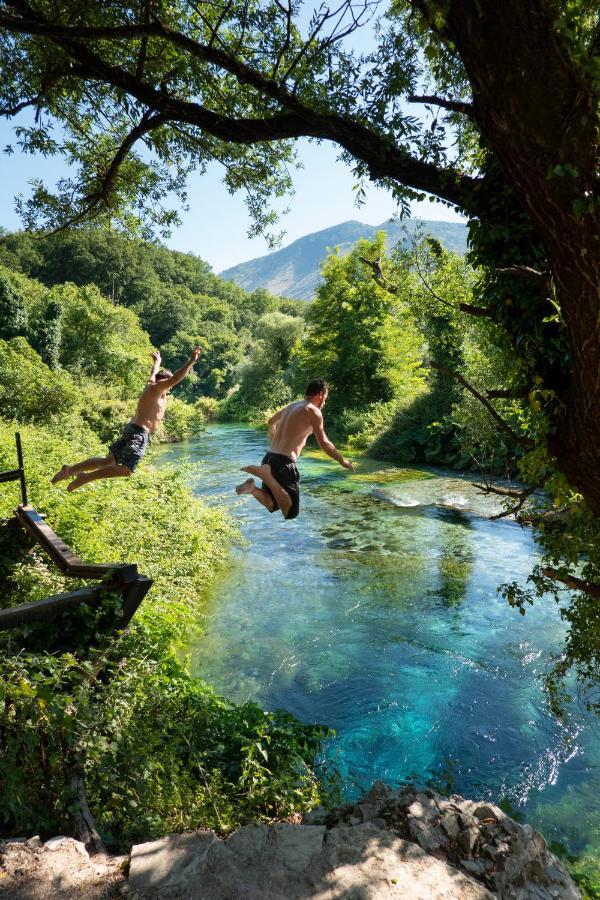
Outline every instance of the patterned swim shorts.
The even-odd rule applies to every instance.
[[[149,434],[147,430],[141,426],[133,423],[128,423],[124,428],[121,437],[109,446],[109,451],[114,456],[117,463],[125,466],[133,472],[145,453],[149,443]]]

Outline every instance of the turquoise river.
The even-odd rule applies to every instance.
[[[201,463],[194,477],[194,490],[208,502],[224,504],[239,523],[244,541],[200,607],[200,632],[190,649],[192,670],[233,701],[253,699],[268,709],[284,708],[302,720],[324,723],[337,731],[326,752],[342,772],[345,793],[351,797],[377,777],[392,785],[404,779],[431,780],[467,796],[507,802],[512,810],[575,854],[597,850],[600,842],[600,723],[576,696],[562,720],[551,714],[541,680],[552,656],[559,654],[565,629],[554,601],[537,602],[523,617],[496,592],[503,581],[525,581],[537,556],[532,534],[509,520],[491,521],[489,517],[498,508],[471,485],[469,477],[441,470],[396,469],[372,460],[360,460],[352,476],[314,449],[301,456],[301,515],[296,521],[284,523],[280,513],[270,515],[251,498],[234,496],[240,465],[261,461],[267,435],[247,427],[217,425],[196,440],[159,451],[161,463]]]

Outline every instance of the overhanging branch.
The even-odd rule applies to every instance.
[[[98,189],[84,198],[85,207],[50,233],[56,234],[82,221],[103,203],[107,203],[109,199],[120,169],[132,148],[138,140],[146,134],[166,123],[167,119],[161,115],[153,115],[145,114],[140,121],[126,136],[120,145],[101,179]]]
[[[525,399],[529,393],[529,389],[525,388],[515,389],[493,389],[485,392],[485,396],[487,400],[496,399]]]
[[[493,318],[491,311],[484,307],[480,307],[462,302],[455,304],[449,302],[437,295],[425,280],[417,265],[417,272],[424,286],[435,300],[441,304],[454,311],[462,311],[472,316],[479,317]],[[384,276],[380,261],[371,260],[364,256],[360,256],[361,261],[373,270],[373,277],[377,284],[389,293],[393,295],[397,294],[397,287],[389,282]]]
[[[468,211],[472,205],[478,180],[451,169],[443,169],[414,157],[407,151],[397,146],[389,136],[380,134],[363,124],[334,112],[320,114],[307,106],[285,86],[217,47],[202,45],[185,35],[170,29],[160,22],[94,28],[58,26],[45,19],[22,0],[12,0],[11,7],[22,15],[0,15],[0,26],[13,32],[47,37],[63,49],[91,79],[99,80],[127,93],[149,108],[164,115],[169,120],[196,126],[222,141],[242,144],[305,137],[331,140],[365,163],[372,180],[392,180],[435,196]],[[180,48],[192,57],[216,64],[235,76],[239,82],[253,87],[262,94],[278,101],[284,111],[266,118],[232,118],[213,111],[197,103],[180,99],[164,89],[159,90],[130,72],[109,63],[86,44],[95,40],[141,38],[145,36],[160,38]]]
[[[499,414],[487,399],[459,373],[454,371],[443,365],[435,362],[430,362],[430,367],[457,381],[483,405],[499,426],[503,432],[510,436],[514,443],[524,447],[530,449],[534,446],[534,442],[528,438],[517,434]]]
[[[408,102],[435,105],[453,112],[456,112],[467,116],[470,118],[474,118],[474,109],[471,103],[460,101],[456,101],[432,95],[412,95],[407,98]]]
[[[509,266],[511,267],[496,268],[495,271],[500,274],[507,274],[527,280],[535,284],[540,288],[544,290],[548,290],[550,283],[550,272],[541,272],[528,266],[522,265]]]
[[[442,305],[454,311],[459,310],[473,316],[478,317],[493,318],[493,314],[489,309],[462,302],[457,304],[453,304],[438,295],[427,281],[424,276],[419,266],[417,254],[415,252],[415,266],[419,279],[432,298]]]
[[[516,515],[522,508],[527,499],[537,490],[540,485],[535,485],[527,487],[520,491],[508,488],[504,488],[489,484],[484,487],[479,486],[483,493],[488,494],[492,493],[504,497],[513,498],[517,501],[515,505],[507,508],[501,512],[490,516],[490,520],[498,520],[512,515]]]
[[[563,584],[570,589],[581,591],[595,598],[600,598],[600,585],[568,574],[563,574],[551,567],[544,567],[541,572],[545,577]]]

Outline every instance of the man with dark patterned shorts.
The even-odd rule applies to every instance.
[[[292,402],[269,419],[269,433],[271,440],[271,448],[264,457],[260,466],[245,466],[242,470],[263,480],[261,487],[257,487],[254,478],[249,478],[235,488],[238,495],[250,494],[271,513],[280,509],[285,520],[290,520],[298,517],[300,499],[299,486],[300,476],[296,467],[296,461],[305,445],[307,438],[313,433],[322,450],[346,469],[353,470],[352,463],[342,456],[325,434],[321,410],[327,399],[328,387],[324,379],[314,379],[308,384],[304,399]]]
[[[138,401],[136,412],[133,418],[124,428],[121,437],[110,445],[108,455],[103,457],[92,457],[74,465],[63,465],[52,479],[53,484],[75,476],[66,489],[71,492],[91,481],[110,478],[131,476],[145,453],[150,439],[164,415],[168,392],[185,378],[200,355],[200,348],[196,347],[187,363],[174,374],[169,369],[160,369],[161,359],[159,351],[152,351],[153,363],[149,379]]]

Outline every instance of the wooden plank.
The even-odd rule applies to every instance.
[[[21,469],[15,469],[7,471],[3,472],[0,472],[0,483],[8,482],[13,481],[20,480],[21,476]]]
[[[125,627],[130,621],[148,592],[153,583],[152,580],[144,576],[138,576],[136,580],[126,587],[123,595],[124,599],[122,620],[119,627]]]
[[[75,608],[85,602],[96,602],[100,595],[110,589],[110,585],[95,585],[69,593],[56,595],[37,601],[22,604],[16,607],[0,610],[0,629],[9,629],[30,622],[48,619],[71,608]]]
[[[87,564],[82,561],[50,527],[39,513],[32,506],[19,506],[16,511],[17,518],[24,527],[48,554],[62,572],[69,576],[85,578],[103,577],[111,571],[124,569],[123,564],[113,563]],[[131,571],[131,566],[127,566],[127,570]]]
[[[30,622],[46,620],[71,609],[75,609],[83,603],[96,604],[103,595],[112,592],[122,593],[124,599],[122,615],[115,620],[115,630],[123,628],[128,624],[152,585],[152,581],[144,576],[137,576],[135,580],[122,582],[118,580],[105,582],[64,594],[60,594],[7,609],[0,609],[0,630],[7,630]]]

